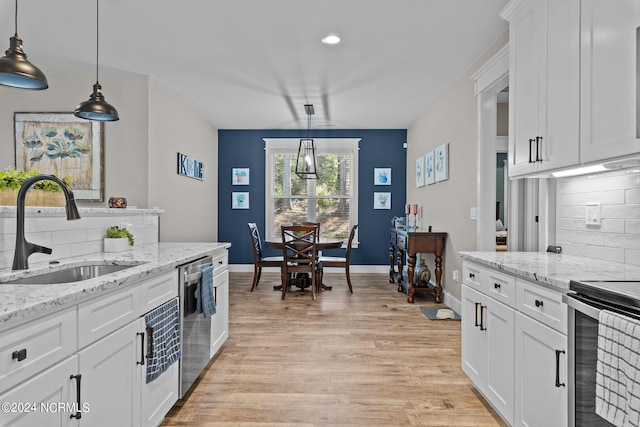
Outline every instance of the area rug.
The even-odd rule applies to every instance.
[[[445,306],[441,307],[421,307],[421,311],[431,320],[462,320],[459,314],[451,309]],[[442,310],[439,317],[438,314],[438,310]],[[450,316],[453,315],[453,317]]]

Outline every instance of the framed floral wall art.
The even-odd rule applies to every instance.
[[[103,148],[103,134],[104,124],[77,118],[71,113],[14,113],[15,147],[15,169],[27,171],[37,170],[44,174],[55,174],[63,178],[69,175],[76,200],[104,201]]]
[[[435,178],[434,157],[434,153],[435,152],[431,151],[425,155],[425,175],[426,185],[430,185],[435,183]]]
[[[435,181],[441,181],[449,179],[448,162],[448,148],[449,144],[445,143],[437,147],[434,152],[435,172]]]
[[[421,187],[425,185],[424,166],[424,157],[420,156],[416,161],[415,178],[416,176],[416,187]]]
[[[232,168],[232,185],[249,185],[250,169],[248,168]]]
[[[249,209],[249,192],[232,192],[232,209]]]
[[[391,210],[391,192],[374,192],[374,209],[384,209]]]

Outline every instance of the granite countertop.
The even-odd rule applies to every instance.
[[[215,242],[211,243],[189,242],[162,242],[136,247],[128,251],[117,253],[97,253],[61,260],[59,264],[40,263],[31,265],[28,270],[15,271],[0,268],[0,330],[4,329],[24,321],[56,310],[62,307],[75,304],[103,292],[126,287],[146,277],[174,269],[175,267],[216,251],[231,247],[230,243]],[[127,264],[140,264],[124,270],[87,280],[69,283],[40,285],[30,284],[5,284],[1,282],[26,277],[40,273],[81,265],[88,262],[97,262]]]
[[[562,291],[568,291],[570,280],[586,281],[609,280],[640,280],[640,267],[602,260],[564,254],[558,254],[542,252],[459,252],[463,258],[525,278]]]

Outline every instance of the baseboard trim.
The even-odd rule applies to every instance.
[[[349,270],[353,273],[389,273],[389,265],[351,265]],[[229,272],[253,272],[254,268],[253,264],[229,264]],[[278,267],[267,267],[263,268],[263,272],[279,272]],[[325,272],[344,272],[344,269],[338,268],[325,268]]]
[[[461,306],[461,301],[454,297],[449,293],[445,290],[443,293],[443,301],[448,307],[452,309],[456,312],[462,317]]]

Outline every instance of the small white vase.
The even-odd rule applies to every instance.
[[[120,252],[128,250],[131,246],[128,238],[104,238],[104,252]]]

